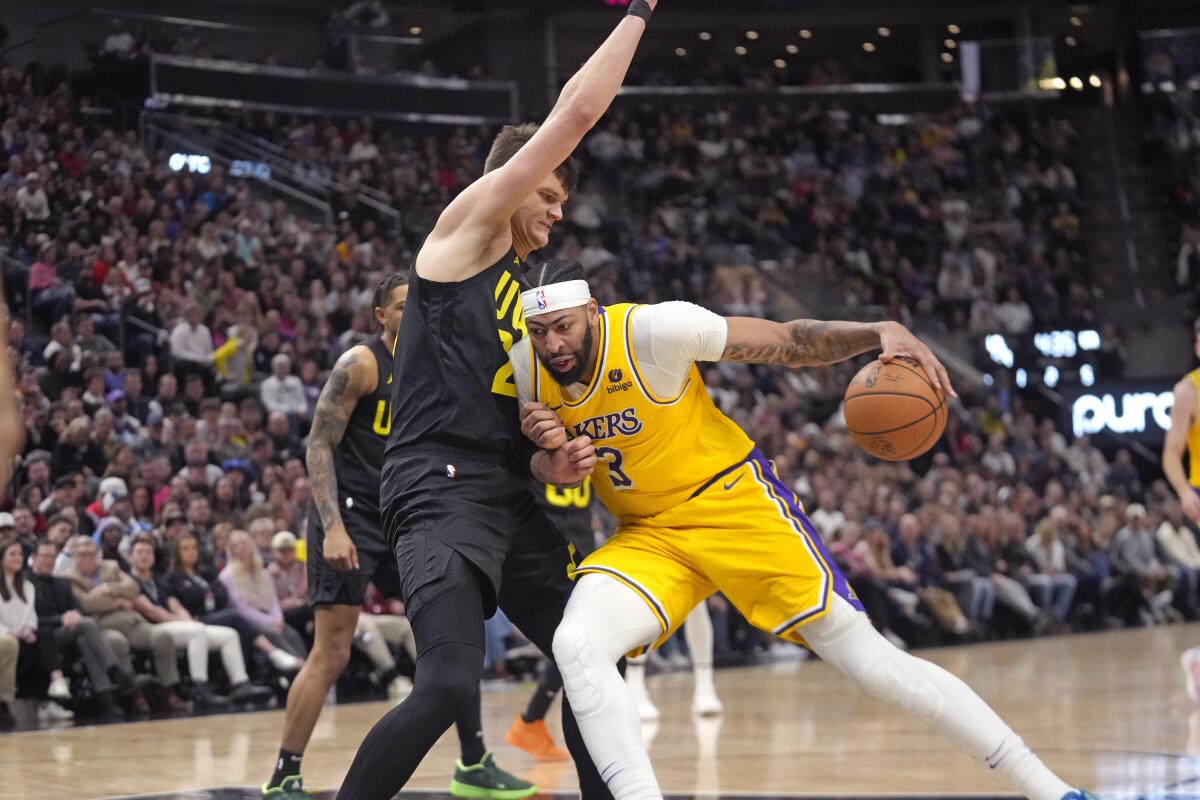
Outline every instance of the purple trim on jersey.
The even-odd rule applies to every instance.
[[[833,580],[833,591],[845,599],[856,609],[865,612],[864,607],[853,591],[848,581],[825,546],[819,533],[803,510],[794,491],[783,483],[776,473],[772,462],[756,447],[752,452],[749,459],[757,463],[763,476],[772,486],[787,507],[789,513],[801,524],[820,554]]]

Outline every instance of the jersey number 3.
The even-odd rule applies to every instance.
[[[623,459],[621,451],[612,447],[599,447],[594,450],[599,461],[605,462],[607,466],[609,477],[615,489],[621,490],[633,487],[633,482],[622,469]]]

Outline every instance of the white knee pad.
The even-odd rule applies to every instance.
[[[563,679],[564,687],[570,699],[572,709],[577,718],[584,718],[595,715],[605,706],[607,699],[603,681],[597,671],[598,657],[588,632],[580,625],[564,621],[556,630],[553,641],[553,653]]]

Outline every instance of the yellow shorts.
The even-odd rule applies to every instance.
[[[840,594],[861,610],[861,604],[826,550],[794,493],[779,480],[768,460],[756,449],[747,460],[686,502],[653,517],[625,520],[613,537],[578,566],[576,575],[592,573],[609,575],[637,591],[661,623],[661,635],[651,646],[658,647],[676,630],[697,603],[718,590],[756,627],[797,643],[805,643],[796,628],[827,613],[833,593]]]

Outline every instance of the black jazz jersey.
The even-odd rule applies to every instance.
[[[532,491],[538,504],[565,539],[573,545],[580,558],[590,555],[596,548],[593,530],[592,509],[594,496],[589,475],[580,486],[574,487],[562,487],[534,481]]]
[[[377,363],[378,377],[377,386],[373,392],[360,398],[354,408],[341,441],[333,453],[335,471],[339,494],[339,504],[344,515],[347,510],[359,511],[378,518],[380,475],[392,420],[390,410],[393,385],[393,355],[380,338],[375,337],[365,344],[372,352]]]
[[[387,446],[387,459],[398,453],[458,453],[527,474],[532,445],[520,432],[517,393],[508,350],[526,334],[520,295],[521,263],[512,249],[493,265],[463,282],[445,283],[422,279],[411,269],[408,298],[397,341],[393,370],[391,433]]]

